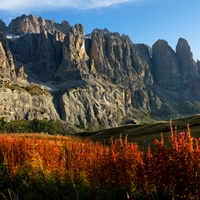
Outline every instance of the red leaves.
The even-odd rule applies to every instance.
[[[72,139],[63,137],[59,140],[56,136],[52,139],[47,138],[25,137],[13,137],[6,135],[0,135],[0,163],[4,163],[13,178],[17,172],[24,169],[27,166],[31,167],[33,174],[38,176],[42,173],[46,175],[53,175],[58,179],[63,181],[72,180],[76,183],[84,179],[89,185],[91,190],[94,191],[99,188],[111,189],[113,191],[118,191],[126,195],[130,195],[134,192],[145,198],[157,195],[171,194],[172,197],[185,197],[197,195],[200,188],[199,176],[200,174],[200,157],[199,140],[194,138],[191,133],[188,125],[187,131],[178,133],[176,128],[170,127],[171,132],[169,138],[170,145],[166,146],[163,139],[162,134],[160,140],[154,139],[154,147],[148,147],[148,149],[139,150],[137,145],[128,142],[127,137],[124,140],[121,136],[118,140],[111,140],[111,145],[104,145],[101,143],[95,143],[89,140],[82,141],[78,139]]]

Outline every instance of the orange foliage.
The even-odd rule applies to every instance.
[[[188,124],[186,132],[177,133],[177,130],[170,125],[170,137],[169,135],[170,146],[166,146],[162,137],[161,140],[155,139],[153,148],[148,147],[147,149],[139,150],[137,144],[129,143],[126,136],[123,140],[121,136],[118,140],[111,140],[110,145],[106,145],[88,140],[83,141],[74,139],[69,140],[62,137],[59,139],[55,136],[53,140],[46,138],[27,137],[25,134],[23,137],[4,135],[0,135],[0,163],[4,163],[13,178],[19,170],[23,170],[23,167],[30,166],[34,173],[42,173],[48,175],[53,175],[59,179],[65,181],[70,179],[75,182],[84,179],[89,185],[92,191],[98,188],[112,188],[112,190],[118,190],[125,194],[130,194],[136,192],[143,197],[152,197],[155,195],[168,193],[173,197],[185,198],[191,196],[198,198],[198,192],[200,188],[200,155],[199,140],[194,138],[191,133]]]

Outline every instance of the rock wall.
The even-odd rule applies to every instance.
[[[157,40],[152,47],[144,44],[133,44],[128,36],[112,33],[105,29],[95,29],[91,34],[84,36],[84,25],[78,24],[71,26],[66,20],[59,24],[51,20],[44,20],[43,18],[32,15],[23,15],[12,20],[8,27],[0,20],[0,74],[1,78],[0,97],[0,116],[10,120],[25,118],[30,120],[34,118],[55,120],[59,119],[70,125],[98,128],[99,126],[110,127],[117,126],[125,119],[135,119],[138,121],[144,121],[151,118],[158,119],[166,119],[200,113],[200,76],[199,78],[200,66],[199,61],[195,62],[192,56],[189,45],[185,39],[180,38],[174,51],[165,40]],[[42,91],[31,94],[22,88],[33,87],[33,85],[38,85]],[[17,86],[22,89],[16,89]]]
[[[22,119],[32,120],[36,118],[40,120],[44,119],[49,120],[56,120],[60,119],[55,109],[55,107],[53,103],[53,97],[49,94],[50,95],[45,94],[37,95],[32,95],[26,91],[22,89],[10,89],[5,87],[1,87],[0,90],[0,116],[9,121],[11,120]]]
[[[3,33],[0,33],[0,78],[3,79],[9,79],[11,80],[15,78],[16,76],[15,71],[15,67],[12,54],[9,48],[7,39],[6,38]]]

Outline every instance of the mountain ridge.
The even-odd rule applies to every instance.
[[[192,55],[188,42],[183,38],[179,38],[175,52],[165,40],[157,40],[152,47],[145,44],[134,44],[128,36],[110,32],[106,29],[94,29],[91,34],[84,35],[84,28],[82,24],[78,24],[71,26],[66,20],[59,24],[52,20],[44,20],[43,18],[32,15],[23,15],[12,20],[8,26],[0,19],[0,74],[3,82],[8,82],[22,87],[27,86],[37,85],[41,88],[49,91],[49,96],[45,96],[44,94],[31,96],[25,92],[23,97],[13,97],[16,95],[22,94],[21,90],[11,90],[7,87],[6,91],[11,95],[5,95],[5,86],[0,88],[1,107],[0,108],[0,116],[8,120],[15,120],[17,115],[20,119],[26,119],[30,120],[35,118],[42,119],[60,120],[69,125],[77,125],[81,127],[112,127],[120,125],[129,119],[133,119],[138,122],[150,119],[168,119],[200,113],[200,75],[199,73],[200,61],[195,62]],[[29,100],[24,102],[24,98]]]

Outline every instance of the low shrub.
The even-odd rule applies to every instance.
[[[83,140],[63,137],[59,138],[56,135],[53,140],[48,138],[38,138],[34,137],[30,138],[25,135],[21,137],[5,135],[0,135],[0,196],[5,199],[33,199],[95,199],[99,200],[108,199],[119,200],[127,199],[199,199],[200,193],[200,151],[199,144],[200,140],[193,137],[188,124],[186,132],[178,132],[170,123],[169,145],[165,145],[163,138],[154,140],[154,146],[140,150],[137,144],[129,143],[127,137],[115,140],[111,138],[109,146],[99,142],[93,142],[89,140]]]

